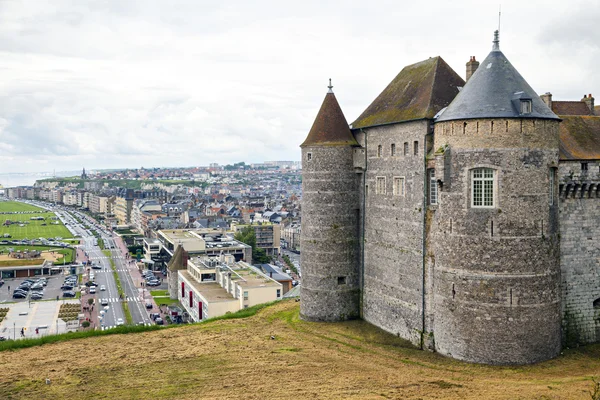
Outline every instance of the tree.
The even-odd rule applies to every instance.
[[[253,263],[268,263],[272,260],[268,255],[267,257],[265,250],[257,247],[256,242],[256,237],[254,229],[250,226],[245,226],[244,228],[237,232],[234,236],[235,239],[252,247]]]

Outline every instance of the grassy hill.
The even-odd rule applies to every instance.
[[[591,377],[600,375],[600,345],[565,351],[559,358],[532,366],[516,367],[494,367],[464,363],[413,348],[409,344],[362,321],[328,324],[304,322],[298,319],[299,303],[287,301],[266,308],[250,318],[225,320],[136,334],[99,336],[0,353],[0,396],[4,399],[68,399],[83,398],[106,399],[217,399],[279,399],[283,398],[370,399],[590,399]],[[45,384],[46,377],[52,381],[50,385]]]

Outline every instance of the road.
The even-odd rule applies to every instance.
[[[131,276],[131,272],[138,273],[137,267],[130,265],[130,260],[125,258],[120,249],[115,242],[115,238],[103,236],[106,246],[111,249],[111,255],[114,261],[121,284],[126,296],[126,300],[133,320],[133,324],[138,325],[152,325],[152,321],[149,317],[145,307],[142,288],[137,288]]]

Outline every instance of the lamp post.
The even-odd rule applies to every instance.
[[[13,340],[16,340],[16,322],[13,322]]]

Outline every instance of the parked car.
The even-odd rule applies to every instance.
[[[35,292],[31,294],[30,299],[33,300],[39,300],[43,298],[43,294],[39,292]]]
[[[151,309],[153,308],[153,304],[150,300],[146,300],[145,305],[147,309]]]
[[[164,325],[164,322],[162,318],[159,317],[155,319],[156,326],[157,325]]]
[[[27,294],[22,292],[14,291],[16,292],[14,292],[12,297],[15,298],[23,298],[27,297]]]
[[[91,294],[95,294],[96,292],[96,288],[97,287],[94,286],[90,287],[89,292]]]
[[[61,285],[61,290],[66,291],[72,291],[74,286],[66,284],[65,283],[62,287]]]
[[[85,286],[90,287],[95,287],[99,285],[94,281],[89,281],[85,283]]]
[[[76,293],[74,291],[70,290],[68,291],[63,292],[63,297],[75,297],[76,295]]]
[[[124,325],[124,322],[122,318],[117,318],[116,323],[117,327],[118,326]]]
[[[162,283],[158,280],[150,280],[152,281],[148,281],[147,284],[149,286],[158,286]]]
[[[160,314],[158,313],[150,313],[149,315],[150,317],[153,321],[157,319],[155,318],[160,318]]]

